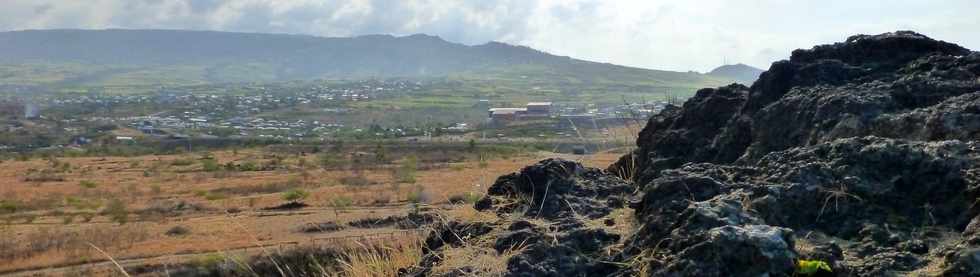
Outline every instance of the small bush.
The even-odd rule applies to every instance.
[[[83,180],[79,182],[79,185],[82,187],[90,189],[95,188],[99,185],[93,181],[87,180]]]
[[[193,160],[187,159],[178,159],[171,161],[170,165],[171,164],[173,166],[188,166],[193,164],[194,163]]]
[[[388,204],[391,202],[391,198],[389,194],[380,193],[375,195],[371,201],[372,205],[379,206],[383,206]]]
[[[78,210],[93,210],[98,209],[101,205],[100,201],[96,200],[87,200],[70,196],[65,197],[65,204]]]
[[[173,237],[176,236],[182,236],[187,235],[191,233],[190,229],[186,227],[178,225],[179,226],[176,226],[172,227],[165,232],[165,235]]]
[[[66,225],[69,224],[73,223],[75,216],[75,214],[67,214],[61,219],[63,219],[62,223]]]
[[[282,199],[289,202],[300,202],[309,196],[309,192],[299,189],[290,189],[290,190],[283,192]]]
[[[222,200],[227,198],[227,196],[223,194],[219,193],[215,193],[211,192],[213,193],[206,193],[206,195],[204,196],[206,200],[213,201],[218,200]]]
[[[336,168],[341,166],[345,164],[345,160],[342,156],[332,153],[327,153],[325,152],[318,155],[317,159],[320,166],[325,169]]]
[[[223,166],[225,170],[230,171],[245,172],[254,171],[258,171],[269,170],[259,166],[253,161],[246,161],[239,164],[236,164],[232,162],[228,162]]]
[[[95,214],[93,213],[85,212],[87,213],[79,213],[79,215],[81,218],[82,222],[87,223],[91,221],[94,218]]]
[[[216,253],[210,253],[212,254],[207,254],[203,256],[200,256],[191,262],[193,264],[201,270],[205,270],[217,267],[225,262],[225,257],[220,254]]]
[[[304,233],[320,233],[335,232],[344,229],[344,226],[338,224],[334,222],[325,222],[323,223],[308,223],[301,226],[298,231]]]
[[[448,200],[452,204],[469,204],[474,203],[478,201],[482,198],[482,194],[471,192],[456,194],[450,196]]]
[[[347,196],[338,196],[330,200],[329,205],[331,207],[334,209],[335,215],[339,216],[339,212],[345,210],[353,204],[353,200]]]
[[[111,221],[118,223],[121,225],[128,222],[128,211],[125,203],[118,199],[112,199],[103,211],[102,213],[107,216],[108,216]]]
[[[205,159],[201,160],[202,170],[206,171],[207,172],[213,172],[218,171],[222,168],[221,167],[215,159]]]
[[[398,168],[394,172],[394,177],[397,182],[406,183],[416,183],[416,174],[418,167],[418,159],[414,156],[409,156],[402,160]]]
[[[35,170],[30,170],[26,176],[24,181],[31,182],[60,182],[65,180],[64,176],[59,174],[51,169],[44,169],[39,171]]]
[[[343,177],[339,180],[341,184],[349,186],[366,186],[372,184],[372,182],[368,179],[362,176],[347,176]]]
[[[17,212],[19,207],[18,203],[17,203],[13,201],[5,200],[0,200],[0,215],[7,214],[11,214]]]

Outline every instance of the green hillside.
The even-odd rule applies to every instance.
[[[585,61],[553,55],[525,47],[493,42],[474,46],[469,46],[445,41],[438,37],[423,35],[398,37],[383,35],[336,38],[291,35],[161,30],[44,30],[32,31],[0,32],[0,85],[36,85],[59,88],[98,87],[157,87],[163,85],[188,85],[213,83],[268,82],[320,79],[354,79],[404,77],[421,78],[447,77],[468,80],[504,81],[524,87],[542,86],[552,88],[602,86],[661,86],[691,88],[713,86],[728,83],[730,79],[693,73],[652,70]]]

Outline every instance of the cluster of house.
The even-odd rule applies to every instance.
[[[517,108],[488,108],[488,116],[491,123],[503,123],[520,120],[531,119],[547,118],[551,116],[552,102],[528,102],[525,107]]]
[[[669,103],[662,101],[652,101],[645,103],[631,103],[598,108],[593,104],[589,104],[582,107],[576,107],[572,105],[562,105],[557,107],[550,102],[531,102],[520,108],[513,107],[493,108],[488,109],[489,122],[494,125],[523,120],[546,118],[557,118],[560,124],[572,124],[590,126],[598,124],[602,126],[604,121],[630,119],[644,119],[663,109]]]

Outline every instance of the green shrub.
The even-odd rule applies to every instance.
[[[188,159],[178,159],[171,161],[170,165],[171,164],[173,166],[185,166],[192,165],[194,162],[192,160]]]
[[[26,177],[25,176],[25,181],[32,182],[58,182],[66,180],[63,175],[59,174],[53,169],[44,169],[39,171],[37,170],[29,170]]]
[[[107,216],[108,216],[111,221],[118,223],[121,225],[128,222],[128,211],[126,205],[122,200],[116,199],[112,199],[108,204],[105,209],[102,213]]]
[[[317,158],[318,162],[321,167],[326,169],[339,167],[339,166],[343,165],[345,161],[344,158],[339,155],[332,153],[323,152],[319,154]]]
[[[338,196],[330,200],[329,205],[331,207],[334,209],[335,215],[339,216],[339,211],[345,210],[353,204],[353,200],[349,197],[345,196]]]
[[[260,171],[260,168],[255,162],[251,161],[246,161],[242,163],[237,165],[235,165],[230,162],[226,165],[226,168],[230,170],[234,170],[243,172],[252,171]]]
[[[300,202],[305,199],[309,196],[309,192],[299,189],[290,189],[290,190],[283,192],[282,199],[286,201],[293,202]]]
[[[418,159],[414,156],[409,156],[402,160],[398,168],[394,172],[394,177],[397,182],[406,183],[416,183],[416,175],[418,164]]]
[[[820,271],[832,272],[831,267],[826,262],[818,260],[804,260],[800,259],[802,260],[798,260],[797,267],[797,274],[807,276],[813,275]]]
[[[368,179],[362,176],[346,176],[339,179],[340,183],[344,185],[351,186],[363,186],[370,185],[371,181]]]
[[[209,192],[204,196],[206,200],[212,201],[226,199],[227,197],[226,195],[219,193]]]
[[[6,200],[0,200],[0,214],[11,214],[17,212],[19,206],[17,202]]]
[[[191,263],[195,265],[202,270],[207,270],[216,267],[221,264],[225,262],[225,258],[223,255],[216,253],[212,253],[210,254],[206,254],[194,259]]]
[[[78,210],[91,210],[98,209],[101,205],[100,201],[96,200],[86,200],[79,198],[71,196],[67,196],[65,199],[65,204]]]
[[[93,181],[87,180],[83,180],[79,182],[79,185],[85,188],[91,189],[94,188],[95,188],[99,185]]]
[[[214,159],[203,159],[202,161],[201,159],[202,168],[204,171],[209,172],[213,172],[217,171],[221,169],[221,167],[218,162]]]
[[[66,214],[62,219],[62,223],[67,225],[73,223],[75,216],[74,214]]]

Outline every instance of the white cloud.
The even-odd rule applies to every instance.
[[[915,30],[937,38],[959,43],[969,48],[980,49],[980,38],[976,31],[980,26],[980,1],[972,0],[931,1],[925,0],[863,1],[839,0],[817,1],[761,0],[703,0],[699,1],[655,0],[618,1],[614,0],[496,0],[490,1],[462,0],[170,0],[6,0],[0,3],[0,30],[63,28],[148,28],[189,29],[306,34],[325,36],[344,36],[383,33],[400,35],[419,33],[438,35],[448,40],[471,44],[494,40],[526,45],[553,53],[591,60],[658,69],[705,71],[726,61],[743,62],[762,67],[777,59],[785,58],[792,49],[839,41],[855,33],[878,33],[903,29]]]

